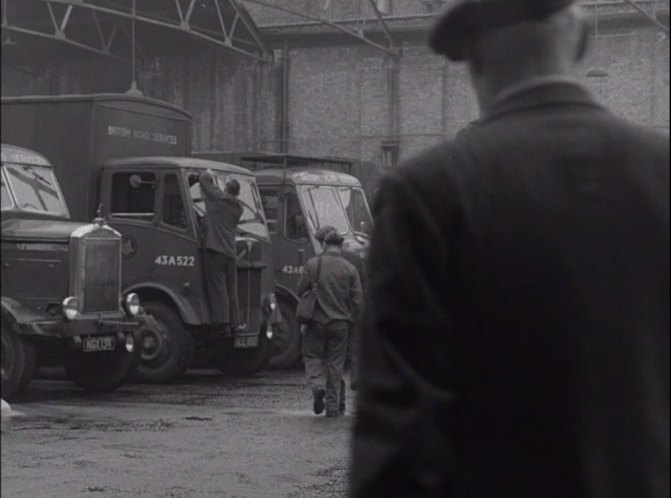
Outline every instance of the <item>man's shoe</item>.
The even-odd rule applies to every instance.
[[[324,410],[325,406],[324,402],[325,394],[325,389],[318,389],[313,395],[314,398],[313,403],[313,410],[315,414],[320,415]]]
[[[333,418],[338,417],[342,415],[340,411],[328,411],[327,409],[326,416],[328,418]]]

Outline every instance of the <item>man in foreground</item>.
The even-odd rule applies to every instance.
[[[432,33],[431,48],[454,61],[466,61],[481,108],[481,119],[452,140],[432,149],[385,177],[374,206],[375,226],[369,265],[370,284],[362,338],[360,388],[353,446],[351,496],[604,498],[667,497],[669,491],[669,142],[655,133],[617,118],[595,103],[586,91],[569,78],[584,52],[587,32],[577,9],[569,0],[463,0],[452,2]]]

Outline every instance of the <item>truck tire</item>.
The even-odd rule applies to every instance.
[[[159,331],[149,330],[142,330],[137,334],[138,338],[137,344],[140,351],[140,361],[134,373],[134,380],[145,383],[172,383],[183,374],[190,365],[193,359],[195,348],[195,341],[191,332],[185,328],[178,313],[169,306],[160,302],[153,301],[142,304],[146,313],[153,316],[157,323]]]
[[[291,305],[286,299],[279,298],[278,303],[282,317],[282,321],[275,332],[273,343],[273,351],[268,367],[279,369],[288,368],[296,365],[301,360],[301,336],[295,314],[295,305]]]
[[[222,355],[216,361],[218,369],[225,374],[233,376],[250,376],[266,367],[269,361],[271,354],[271,342],[267,337],[263,331],[259,336],[258,348],[235,349],[230,346],[228,346]]]
[[[77,353],[64,364],[66,375],[75,385],[88,391],[101,392],[110,392],[128,383],[139,360],[139,352],[128,353],[124,347],[118,347],[115,351],[107,353]]]
[[[9,401],[23,391],[33,377],[36,366],[36,360],[35,351],[33,345],[25,339],[14,332],[4,316],[1,323],[1,366],[2,370],[1,389],[1,398]]]

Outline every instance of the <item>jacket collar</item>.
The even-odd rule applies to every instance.
[[[604,110],[592,97],[589,92],[572,78],[556,76],[540,77],[527,80],[505,89],[499,94],[486,114],[473,124],[484,124],[508,114],[545,106],[568,104],[585,105]]]

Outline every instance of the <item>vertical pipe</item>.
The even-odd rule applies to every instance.
[[[289,68],[289,57],[287,44],[285,43],[281,54],[281,103],[280,101],[281,110],[280,151],[283,153],[289,153]]]

